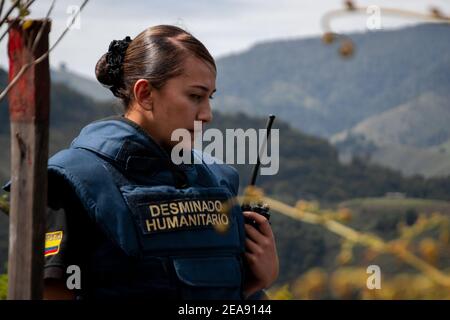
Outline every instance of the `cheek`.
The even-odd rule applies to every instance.
[[[174,130],[178,128],[193,128],[196,115],[195,111],[196,107],[195,103],[189,100],[189,98],[177,97],[177,99],[171,99],[170,101],[166,101],[161,111],[163,114],[160,118],[163,123],[162,129],[165,133],[168,137],[172,132]]]
[[[176,99],[170,107],[170,116],[174,118],[174,120],[175,118],[177,123],[184,123],[187,121],[193,121],[194,118],[195,120],[195,111],[197,107],[195,103],[193,102],[187,97],[185,98],[181,97],[177,99]]]
[[[163,110],[166,114],[171,116],[176,115],[178,115],[186,110],[189,102],[188,100],[182,97],[178,96],[171,96],[171,97],[167,99],[164,101]]]

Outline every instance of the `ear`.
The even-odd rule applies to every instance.
[[[153,109],[152,92],[153,89],[148,80],[143,79],[139,79],[135,84],[133,90],[135,100],[138,105],[142,108],[147,111],[151,111]]]

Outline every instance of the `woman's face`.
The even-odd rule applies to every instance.
[[[182,128],[189,130],[191,134],[191,143],[194,138],[194,121],[201,121],[203,124],[212,121],[212,112],[210,104],[210,100],[215,90],[216,73],[213,67],[204,61],[190,55],[184,62],[184,71],[182,75],[169,79],[161,89],[152,89],[151,98],[153,106],[151,123],[148,128],[153,138],[163,147],[170,150],[179,141],[171,141],[172,132],[177,129]]]

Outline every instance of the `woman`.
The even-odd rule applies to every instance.
[[[84,128],[69,149],[61,151],[49,160],[49,203],[48,226],[46,235],[45,298],[87,298],[240,299],[250,297],[271,285],[278,275],[278,260],[273,233],[267,220],[254,212],[242,212],[237,206],[224,210],[228,202],[237,195],[238,181],[237,172],[229,166],[216,164],[186,164],[176,165],[170,160],[171,149],[179,142],[171,140],[172,131],[181,128],[187,129],[194,137],[194,121],[209,122],[213,119],[209,100],[215,91],[216,69],[215,62],[203,44],[186,31],[174,26],[160,25],[145,30],[132,40],[128,37],[123,40],[111,42],[108,52],[97,62],[96,71],[97,79],[121,99],[125,108],[125,115],[94,122]],[[81,286],[74,277],[67,279],[78,290],[68,290],[66,283],[66,270],[69,265],[77,265],[81,273]],[[257,222],[258,228],[243,223],[243,215]],[[201,157],[201,153],[192,151],[192,157]],[[227,232],[218,232],[223,226]]]

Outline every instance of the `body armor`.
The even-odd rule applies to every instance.
[[[69,184],[84,209],[109,240],[114,249],[107,245],[95,246],[89,250],[89,270],[90,278],[86,295],[93,298],[163,298],[186,299],[242,299],[243,275],[244,232],[242,211],[234,200],[238,190],[239,180],[236,170],[224,164],[188,164],[174,165],[165,151],[137,125],[122,117],[115,117],[92,123],[84,128],[68,149],[59,152],[49,160],[49,190],[57,190],[61,179]],[[193,150],[192,156],[204,159],[200,152]],[[49,192],[50,202],[52,197],[57,197],[57,192]],[[122,255],[109,254],[118,248]]]

